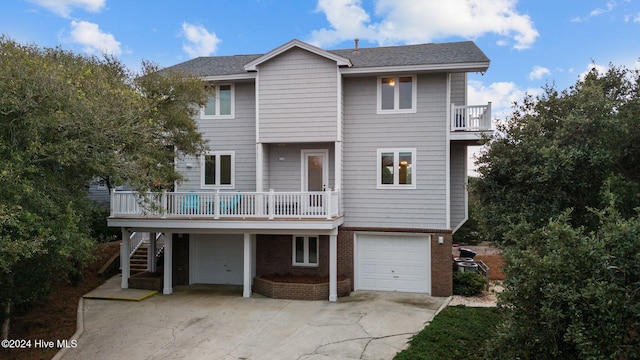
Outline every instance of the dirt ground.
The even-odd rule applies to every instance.
[[[85,269],[83,282],[77,286],[72,286],[65,281],[54,285],[49,299],[26,314],[14,317],[11,322],[10,339],[32,340],[32,349],[0,349],[0,359],[13,360],[25,360],[50,359],[56,354],[58,349],[34,349],[33,340],[55,341],[69,339],[76,331],[77,310],[79,299],[85,294],[105,282],[106,279],[99,276],[98,271],[113,255],[119,252],[121,242],[113,242],[98,245],[94,254],[95,260]]]
[[[486,242],[478,245],[470,246],[454,246],[452,249],[452,255],[455,257],[459,257],[460,253],[460,248],[468,249],[476,253],[475,260],[482,260],[489,268],[490,281],[500,281],[505,279],[505,275],[502,268],[504,265],[504,261],[501,250]]]

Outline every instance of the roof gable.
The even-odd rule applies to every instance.
[[[486,71],[490,63],[489,58],[471,41],[394,46],[368,48],[333,50],[325,50],[295,39],[265,54],[200,57],[166,68],[191,73],[208,80],[251,79],[255,78],[257,66],[295,47],[305,50],[336,62],[338,66],[344,66],[339,70],[343,74],[372,74],[399,71],[448,71],[481,72]]]
[[[297,47],[336,62],[338,66],[350,66],[352,65],[349,59],[338,54],[324,50],[304,42],[295,39],[247,63],[243,68],[247,71],[257,71],[257,66],[295,47]]]

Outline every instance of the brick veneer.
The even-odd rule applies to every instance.
[[[451,233],[437,233],[431,235],[431,284],[432,288],[431,295],[441,297],[451,296],[453,292],[453,276],[451,263],[452,243],[452,237]],[[438,236],[442,236],[444,240],[444,244],[438,244]]]
[[[371,231],[380,232],[398,232],[431,234],[431,296],[452,296],[453,286],[451,262],[452,240],[451,232],[445,230],[429,229],[394,229],[346,228],[340,227],[337,238],[337,264],[338,276],[354,279],[354,233]],[[319,251],[319,263],[317,267],[292,266],[292,235],[258,235],[256,243],[256,278],[263,275],[280,274],[307,275],[318,276],[329,276],[329,236],[320,236]],[[438,244],[438,236],[443,236],[444,244]],[[353,290],[354,282],[350,281],[350,290]]]
[[[275,282],[256,277],[253,284],[253,291],[268,297],[279,299],[308,300],[327,300],[329,296],[329,283],[308,284],[300,283]],[[351,291],[351,280],[348,278],[337,282],[337,297],[347,296]]]

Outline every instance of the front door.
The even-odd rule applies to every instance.
[[[323,196],[322,192],[326,190],[328,186],[328,164],[329,152],[324,148],[319,150],[302,150],[302,192],[317,192],[308,196],[305,206],[308,213],[317,214],[323,209]]]

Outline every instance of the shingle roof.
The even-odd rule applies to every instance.
[[[426,44],[367,48],[334,50],[327,51],[351,60],[352,69],[376,67],[400,67],[405,66],[461,64],[489,63],[489,58],[471,41],[432,44]],[[245,74],[244,65],[263,55],[257,54],[255,55],[244,55],[200,57],[169,67],[168,69],[190,72],[198,76],[219,76],[241,74]]]
[[[195,58],[185,62],[174,65],[166,69],[192,73],[198,76],[208,76],[229,75],[246,73],[243,65],[262,55],[258,54],[256,55],[242,55],[224,56],[202,57]]]
[[[360,48],[357,52],[352,49],[338,50],[328,51],[350,59],[354,67],[370,67],[395,66],[467,63],[484,62],[489,62],[488,57],[471,41],[457,42],[436,44],[432,43],[428,44],[383,47],[371,48]]]

